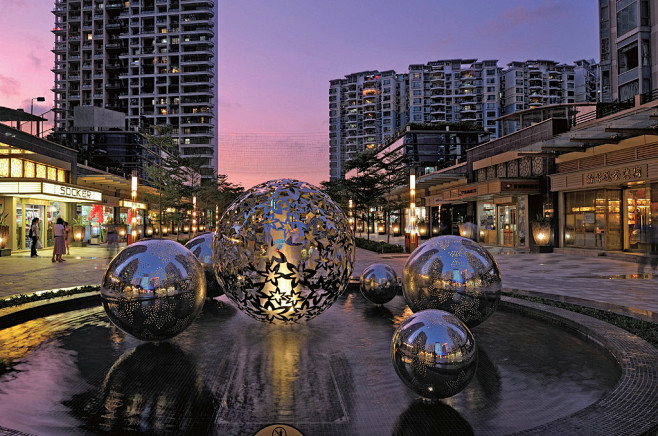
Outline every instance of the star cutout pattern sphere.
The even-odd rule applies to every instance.
[[[203,264],[206,281],[206,298],[213,298],[223,294],[223,287],[218,280],[213,267],[212,258],[212,253],[213,233],[208,232],[208,233],[201,234],[188,241],[185,245],[199,260]]]
[[[292,179],[279,179],[260,184],[248,190],[231,204],[218,223],[213,245],[213,262],[218,279],[223,280],[225,293],[243,312],[258,320],[269,323],[285,324],[311,319],[330,307],[347,287],[352,272],[354,257],[354,237],[345,214],[328,196],[312,185]]]
[[[400,288],[396,273],[390,266],[380,263],[369,265],[362,273],[360,279],[360,290],[363,296],[368,300],[376,304],[384,304],[392,300],[395,296]]]
[[[396,373],[409,388],[426,399],[438,399],[452,396],[462,391],[473,378],[477,365],[477,347],[473,335],[463,322],[449,312],[433,309],[428,309],[413,314],[401,323],[394,333],[391,345],[391,356]]]
[[[174,241],[162,239],[153,239],[134,243],[122,250],[109,264],[104,275],[101,287],[102,303],[109,318],[117,327],[136,338],[146,341],[161,341],[179,334],[191,324],[201,311],[206,293],[205,277],[201,263],[187,248]]]
[[[471,328],[485,321],[496,309],[500,300],[500,293],[502,284],[500,271],[496,262],[489,252],[477,243],[469,239],[458,236],[445,235],[430,239],[415,250],[408,259],[403,270],[403,295],[411,310],[415,312],[426,309],[441,309],[454,314]]]

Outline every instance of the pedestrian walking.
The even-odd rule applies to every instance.
[[[67,221],[64,221],[65,233],[66,233],[65,240],[66,254],[70,256],[70,250],[69,245],[70,235],[72,231],[72,230]]]
[[[40,236],[40,226],[38,217],[34,217],[31,223],[29,234],[31,241],[31,258],[38,257],[37,250],[40,246],[39,238]]]
[[[64,220],[60,217],[58,217],[56,223],[54,226],[54,242],[52,262],[62,262],[66,261],[61,256],[66,253],[65,237],[66,237],[65,231]]]

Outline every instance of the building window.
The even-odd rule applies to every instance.
[[[382,107],[384,108],[382,109],[390,109],[391,105],[391,103],[384,103]]]
[[[422,91],[420,90],[414,90],[413,93],[414,96],[418,96],[422,95]]]
[[[638,48],[638,43],[639,42],[635,41],[623,47],[618,50],[618,73],[620,74],[638,67],[639,63]]]
[[[383,85],[389,85],[390,83],[390,79],[384,79],[383,81]]]
[[[635,2],[617,12],[617,37],[621,36],[629,32],[637,27],[637,3]]]
[[[412,88],[416,89],[420,89],[421,87],[421,82],[412,82]]]
[[[635,95],[639,94],[639,84],[638,80],[634,80],[619,87],[619,100],[622,101],[633,99]]]
[[[413,100],[413,104],[420,104],[422,103],[422,99],[420,98],[414,98]]]

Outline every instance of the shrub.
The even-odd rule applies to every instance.
[[[403,247],[399,245],[391,244],[386,243],[382,241],[374,241],[363,238],[355,238],[357,247],[365,249],[371,251],[379,253],[398,253],[403,252]]]

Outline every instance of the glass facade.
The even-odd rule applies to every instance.
[[[658,183],[646,184],[624,189],[603,189],[565,193],[565,225],[564,242],[566,246],[615,250],[646,251],[649,244],[653,241],[658,240]]]

